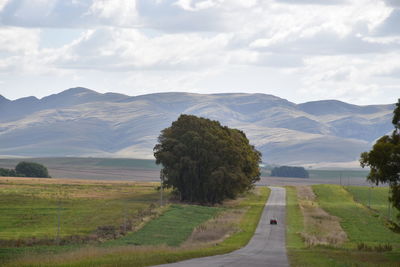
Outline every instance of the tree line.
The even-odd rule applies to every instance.
[[[23,162],[18,163],[15,168],[16,169],[12,169],[0,168],[0,176],[7,177],[29,177],[48,178],[52,178],[49,174],[48,169],[43,165],[38,163],[32,162],[27,162],[23,161]]]
[[[271,176],[276,177],[288,177],[305,178],[309,178],[309,174],[305,168],[303,167],[282,166],[281,166],[279,167],[274,167],[271,171]]]

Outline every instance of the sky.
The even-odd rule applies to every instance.
[[[73,87],[81,86],[101,92],[117,92],[129,95],[138,95],[161,92],[227,93],[234,92],[273,94],[296,103],[325,99],[336,99],[360,105],[394,103],[400,96],[400,0],[152,0],[0,0],[0,95],[12,99],[33,95],[39,98]]]

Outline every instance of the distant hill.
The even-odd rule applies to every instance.
[[[331,162],[349,162],[358,160],[360,153],[369,149],[374,140],[392,130],[391,119],[394,105],[357,106],[334,100],[318,101],[296,104],[272,95],[260,94],[219,94],[165,93],[143,95],[134,97],[112,93],[103,94],[84,88],[74,88],[42,98],[28,97],[12,101],[0,96],[0,155],[7,156],[47,157],[72,156],[121,157],[152,158],[152,150],[162,129],[168,126],[182,113],[196,115],[218,120],[225,125],[243,130],[252,142],[263,154],[264,162],[280,164],[307,164]]]

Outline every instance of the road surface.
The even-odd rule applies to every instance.
[[[266,204],[261,218],[253,237],[247,245],[243,248],[227,254],[201,258],[197,258],[180,262],[158,266],[169,267],[213,267],[226,266],[233,267],[284,266],[289,266],[286,253],[285,242],[285,189],[280,187],[271,187],[271,194]],[[278,225],[270,225],[269,222],[271,218],[277,219]]]

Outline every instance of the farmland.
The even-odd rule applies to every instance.
[[[304,211],[305,207],[300,200],[299,188],[293,187],[288,187],[288,225],[287,232],[288,244],[287,244],[289,256],[292,264],[296,266],[322,266],[355,265],[360,264],[364,266],[374,265],[387,266],[394,266],[400,261],[400,235],[392,231],[384,218],[375,215],[375,212],[368,209],[363,204],[356,201],[357,197],[341,186],[333,185],[314,185],[312,188],[316,196],[314,201],[311,206],[317,206],[327,212],[327,216],[333,216],[331,220],[339,219],[340,226],[347,236],[345,242],[338,242],[334,239],[330,239],[324,244],[306,244],[306,237],[311,235],[317,239],[321,232],[310,230],[310,221],[314,221],[318,229],[318,224],[323,220],[320,213],[311,216]],[[380,198],[379,204],[377,198],[374,204],[379,205],[387,206],[387,198]],[[367,188],[352,187],[354,193],[358,194]]]
[[[159,181],[159,175],[160,167],[156,165],[154,160],[120,158],[86,158],[64,157],[58,158],[33,158],[23,159],[26,161],[33,161],[45,165],[49,170],[51,176],[55,178],[91,179],[92,180],[113,180],[136,181]],[[14,168],[21,160],[19,159],[0,159],[0,168]]]
[[[54,238],[58,230],[58,221],[60,221],[60,236],[79,235],[89,234],[95,231],[98,226],[111,225],[118,226],[122,224],[125,217],[132,218],[139,212],[146,209],[159,198],[159,194],[155,189],[157,184],[151,183],[111,182],[89,182],[80,180],[43,179],[19,178],[0,178],[0,210],[2,215],[0,219],[0,239],[7,240],[11,239],[38,238]]]
[[[390,219],[394,220],[398,216],[400,212],[395,208],[389,207],[388,203],[389,189],[388,187],[373,187],[347,186],[346,189],[348,191],[352,194],[355,200],[360,203],[366,207],[370,207],[373,212],[384,218],[392,217]]]
[[[156,183],[51,179],[11,178],[0,178],[1,210],[1,232],[0,263],[8,265],[26,265],[45,264],[52,266],[68,261],[71,266],[113,264],[130,266],[136,260],[138,266],[167,262],[205,255],[211,255],[229,252],[246,244],[253,234],[269,191],[264,187],[233,201],[228,201],[221,207],[206,207],[193,205],[169,204],[162,208],[158,206],[159,194]],[[99,230],[112,226],[116,229],[111,236],[100,235],[99,238],[87,240],[83,237],[99,235]],[[58,227],[58,218],[60,218],[60,246],[55,243]],[[128,220],[128,233],[121,233]],[[160,234],[160,227],[166,227],[168,224],[168,230]],[[215,242],[220,244],[215,248]]]

